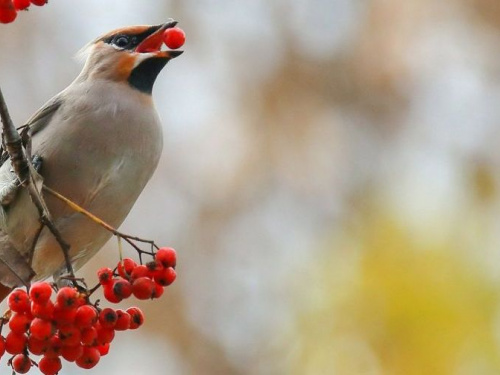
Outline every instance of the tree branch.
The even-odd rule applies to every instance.
[[[70,245],[64,241],[59,231],[51,219],[49,211],[41,194],[37,187],[32,173],[33,169],[30,161],[26,156],[22,142],[22,139],[14,125],[11,118],[4,98],[0,88],[0,117],[2,122],[3,138],[3,142],[6,150],[9,155],[14,171],[22,186],[28,190],[31,199],[38,211],[40,217],[41,223],[45,225],[53,235],[59,244],[63,252],[66,266],[68,273],[74,277],[73,269],[69,257]]]

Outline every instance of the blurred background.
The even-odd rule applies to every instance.
[[[0,26],[0,82],[16,124],[21,125],[40,106],[72,81],[82,66],[71,57],[88,41],[114,28],[134,24],[157,24],[174,17],[187,34],[186,54],[170,63],[158,79],[153,95],[164,124],[165,149],[158,170],[121,229],[178,249],[178,279],[159,301],[137,303],[145,311],[147,322],[141,330],[119,334],[110,351],[91,374],[293,374],[319,375],[440,374],[500,374],[500,29],[500,3],[496,0],[261,0],[77,1],[51,0],[47,6],[21,14],[13,25]],[[80,273],[94,282],[96,268],[114,265],[119,257],[114,239]],[[85,374],[73,365],[66,365],[63,374]]]

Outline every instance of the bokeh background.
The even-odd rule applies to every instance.
[[[172,16],[187,33],[186,54],[170,63],[158,79],[153,96],[164,125],[165,150],[158,170],[121,229],[179,249],[178,280],[159,301],[137,303],[146,312],[147,322],[142,330],[119,334],[110,351],[91,374],[265,374],[338,375],[500,374],[500,3],[496,0],[246,0],[135,0],[79,1],[51,0],[49,5],[21,14],[13,25],[0,26],[0,83],[16,123],[20,125],[43,103],[70,83],[82,67],[72,57],[86,42],[114,28],[134,24],[157,24]],[[118,259],[116,242],[112,240],[80,274],[94,281],[96,268],[114,264]],[[70,364],[63,374],[86,374]]]

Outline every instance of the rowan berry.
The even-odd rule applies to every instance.
[[[48,0],[31,0],[31,3],[37,6],[42,6],[48,3]]]
[[[9,296],[8,305],[11,310],[18,313],[22,313],[27,312],[30,308],[30,301],[27,292],[21,289],[15,289]]]
[[[108,354],[109,352],[110,344],[108,343],[109,344],[99,345],[96,347],[98,350],[101,356],[104,356]]]
[[[76,314],[74,324],[80,329],[87,328],[93,326],[97,322],[98,318],[98,312],[94,306],[90,305],[83,305],[78,308]]]
[[[24,334],[19,334],[11,331],[7,335],[5,339],[5,350],[9,353],[13,355],[22,353],[27,344],[27,336]]]
[[[74,362],[75,361],[80,357],[82,356],[83,352],[83,346],[79,344],[77,344],[73,346],[63,346],[61,349],[61,356],[66,360],[70,362]]]
[[[117,320],[117,314],[114,309],[110,308],[104,308],[99,314],[99,321],[102,327],[107,328],[114,328],[115,325]]]
[[[47,349],[45,352],[45,356],[51,358],[55,358],[60,356],[61,354],[61,350],[63,346],[61,340],[58,336],[59,335],[55,335],[50,338],[48,343],[47,345]]]
[[[100,354],[97,348],[91,347],[87,346],[83,348],[83,353],[81,357],[76,360],[76,364],[80,367],[86,369],[90,369],[94,367],[99,361],[100,359]]]
[[[45,282],[37,282],[33,284],[32,284],[29,291],[29,295],[31,299],[34,303],[41,304],[45,304],[50,299],[52,292],[52,288],[49,283]]]
[[[32,335],[30,335],[28,339],[28,344],[27,344],[29,352],[30,352],[35,355],[40,355],[44,353],[47,349],[48,345],[48,341],[46,340],[41,340],[37,339]]]
[[[88,327],[90,328],[86,328],[81,331],[81,336],[80,340],[83,345],[91,346],[95,344],[96,342],[97,336],[97,332],[96,328],[92,327]]]
[[[161,297],[163,295],[164,291],[164,287],[161,285],[157,283],[155,283],[155,288],[153,292],[152,298],[156,299]]]
[[[155,256],[156,260],[160,261],[165,268],[170,267],[175,267],[176,265],[176,259],[177,257],[175,249],[174,249],[170,247],[161,247],[157,252]]]
[[[128,279],[130,276],[132,272],[137,265],[135,261],[129,258],[124,258],[124,259],[119,262],[118,261],[117,268],[118,274],[123,278]]]
[[[125,299],[129,297],[132,293],[132,287],[131,283],[127,280],[123,279],[119,280],[116,280],[113,284],[113,288],[112,293],[120,299]]]
[[[115,294],[114,287],[115,281],[110,284],[104,285],[103,288],[103,292],[104,296],[109,302],[113,303],[117,303],[123,300],[122,299],[122,298]]]
[[[56,303],[60,305],[63,308],[71,309],[72,308],[77,308],[79,304],[80,297],[78,292],[75,288],[69,287],[63,287],[57,292]]]
[[[30,326],[31,321],[25,314],[21,314],[17,313],[13,314],[9,320],[9,324],[8,324],[11,331],[21,334],[26,333]]]
[[[160,285],[164,286],[168,286],[174,282],[176,278],[176,274],[175,270],[171,267],[166,267],[168,268],[165,268],[161,271],[157,272],[154,277],[154,281]]]
[[[5,338],[2,336],[0,336],[0,358],[4,355],[6,350],[5,345]]]
[[[60,358],[54,357],[56,358],[51,358],[44,356],[39,362],[38,366],[40,371],[45,375],[55,375],[59,373],[59,372],[62,368],[62,364]]]
[[[32,365],[31,359],[26,355],[24,354],[17,354],[12,360],[12,367],[14,371],[20,374],[24,374],[28,372],[31,369]]]
[[[110,284],[113,278],[113,271],[109,268],[103,268],[99,269],[97,275],[98,275],[99,283],[102,285]]]
[[[50,338],[54,334],[55,330],[52,322],[38,318],[36,318],[31,322],[30,329],[30,333],[35,339],[42,340],[46,340]]]
[[[81,333],[79,329],[75,326],[73,325],[66,325],[61,327],[60,327],[58,331],[58,335],[60,339],[63,346],[73,346],[79,344],[81,339]]]
[[[17,17],[17,12],[13,5],[11,1],[3,1],[5,2],[0,2],[0,23],[4,23],[4,24],[13,22]]]
[[[31,306],[31,314],[35,317],[47,320],[51,320],[53,316],[54,312],[54,304],[49,300],[44,304],[32,303]]]
[[[133,270],[130,276],[130,278],[132,281],[142,277],[149,277],[150,272],[146,266],[144,265],[137,265]]]
[[[166,29],[163,35],[163,40],[166,45],[171,49],[177,49],[181,47],[184,43],[185,41],[185,34],[183,30],[177,27],[173,27],[173,28]]]
[[[122,310],[116,310],[117,318],[116,325],[115,323],[114,329],[117,331],[124,331],[129,329],[131,317],[128,313]]]
[[[96,341],[98,345],[103,345],[107,343],[111,343],[113,340],[115,336],[115,332],[113,328],[107,328],[101,326],[97,328],[97,337]]]
[[[54,307],[53,318],[57,326],[60,326],[68,324],[73,324],[75,320],[77,312],[77,309],[75,305],[74,308],[67,308],[57,302]]]
[[[130,315],[131,319],[129,329],[136,329],[140,327],[144,322],[144,316],[142,312],[139,308],[135,307],[130,308],[125,311]]]
[[[141,300],[151,299],[155,290],[155,283],[150,279],[146,277],[141,277],[137,279],[132,283],[132,290],[135,297]]]
[[[23,10],[27,9],[30,5],[30,0],[13,0],[13,4],[15,9],[18,10]]]

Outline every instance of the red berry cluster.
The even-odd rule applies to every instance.
[[[0,359],[6,352],[12,355],[8,363],[17,374],[25,374],[36,364],[43,375],[56,375],[62,368],[61,358],[69,362],[73,362],[81,368],[88,369],[92,368],[99,362],[100,358],[108,353],[110,345],[115,336],[115,332],[138,328],[144,323],[144,315],[138,307],[132,307],[125,310],[109,308],[101,308],[89,302],[90,291],[67,286],[59,289],[53,299],[53,286],[46,282],[38,282],[31,285],[29,292],[17,288],[9,295],[8,304],[10,311],[3,317],[0,332],[6,321],[10,330],[6,336],[0,335]],[[164,288],[175,280],[176,251],[167,247],[158,249],[152,261],[144,265],[136,264],[130,257],[119,262],[115,272],[108,268],[103,268],[98,271],[99,284],[103,286],[105,299],[115,303],[133,295],[139,299],[159,298],[163,293]],[[37,363],[32,359],[33,355],[42,357]]]
[[[23,10],[27,10],[31,4],[38,6],[42,6],[46,4],[49,0],[0,0],[0,23],[10,23],[14,21],[17,16],[17,12]]]
[[[92,368],[99,362],[100,358],[108,353],[110,344],[115,335],[115,331],[120,331],[138,328],[144,322],[144,316],[138,308],[130,308],[125,311],[109,308],[99,309],[88,303],[87,295],[72,287],[64,287],[58,290],[54,303],[51,299],[53,288],[48,282],[39,282],[33,284],[28,293],[21,289],[17,289],[10,294],[8,302],[11,314],[7,321],[10,332],[4,337],[0,335],[0,358],[6,352],[14,356],[8,361],[15,372],[22,374],[27,373],[35,362],[31,360],[30,355],[42,356],[38,363],[39,370],[45,375],[56,375],[62,368],[61,358],[71,362],[75,362],[77,366],[86,369]]]
[[[173,248],[163,247],[158,250],[152,261],[144,265],[138,264],[132,259],[126,258],[118,262],[116,269],[117,273],[116,276],[111,268],[103,268],[98,271],[99,282],[103,286],[105,298],[110,302],[117,303],[133,295],[138,299],[142,300],[159,298],[163,293],[165,287],[173,283],[176,277],[176,273],[174,268],[176,265],[176,253]]]
[[[163,36],[163,40],[166,46],[171,49],[177,49],[181,47],[184,45],[186,36],[183,30],[177,27],[172,27],[174,28],[169,28],[164,31]]]

